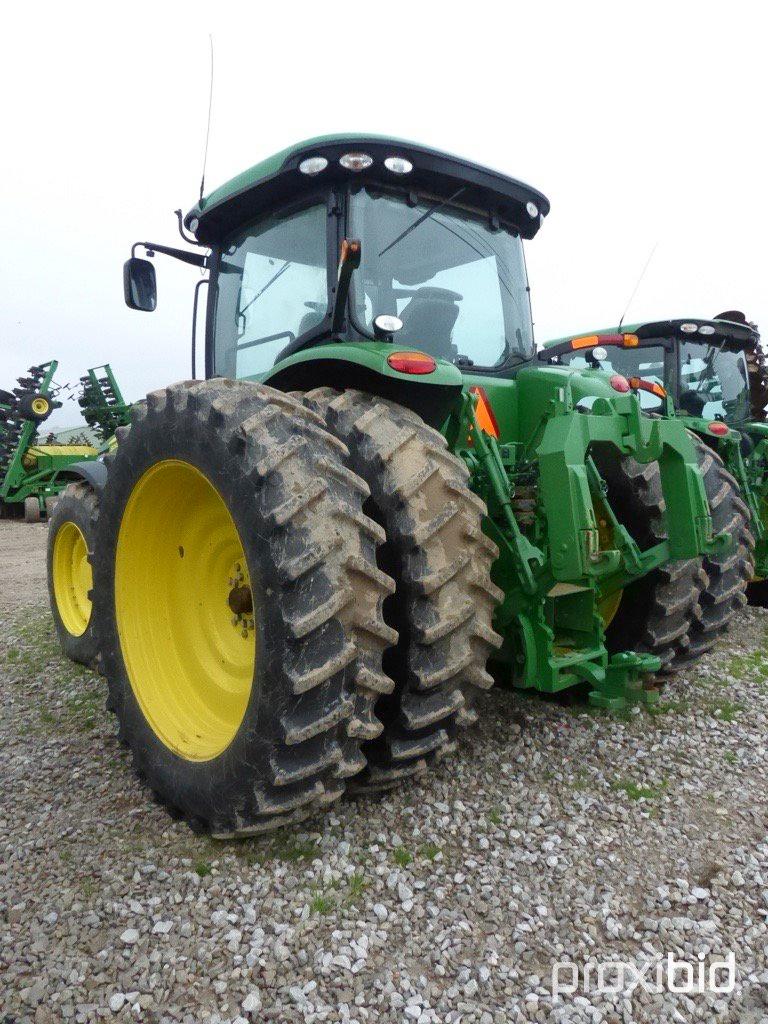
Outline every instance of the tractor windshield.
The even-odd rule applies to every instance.
[[[362,241],[362,260],[352,279],[350,306],[355,327],[366,334],[373,335],[373,319],[382,314],[398,315],[404,325],[396,336],[396,344],[405,344],[460,365],[492,368],[533,357],[532,324],[521,238],[504,227],[492,228],[489,220],[441,201],[409,202],[406,196],[363,189],[352,197],[349,236]]]
[[[687,414],[707,419],[721,419],[739,423],[749,418],[750,408],[748,373],[744,352],[702,342],[686,341],[680,346],[680,409]]]

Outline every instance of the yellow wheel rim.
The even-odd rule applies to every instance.
[[[256,645],[250,581],[239,534],[226,505],[216,489],[198,469],[183,461],[167,460],[155,464],[137,481],[126,506],[118,537],[115,571],[116,618],[122,653],[131,686],[146,721],[163,744],[185,760],[206,762],[222,753],[236,736],[244,717],[253,684]]]
[[[43,398],[37,398],[32,401],[31,406],[34,413],[39,416],[47,413],[49,409],[49,402]]]
[[[623,595],[623,590],[619,590],[599,601],[597,608],[600,615],[603,621],[603,625],[606,630],[617,614]]]
[[[55,601],[62,623],[69,634],[76,637],[82,636],[88,628],[92,607],[89,595],[92,588],[92,572],[88,557],[87,543],[82,532],[74,522],[67,521],[58,529],[54,542],[52,564],[52,572]]]
[[[598,601],[597,610],[603,620],[603,628],[607,630],[617,613],[624,593],[621,589]],[[601,549],[607,549],[613,546],[614,532],[605,512],[601,510],[597,516],[598,535]],[[602,510],[603,501],[599,498],[598,504]]]

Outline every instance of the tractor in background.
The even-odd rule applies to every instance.
[[[341,134],[294,145],[244,172],[197,203],[179,226],[189,248],[137,242],[123,270],[126,303],[148,313],[158,304],[153,255],[164,254],[202,269],[207,295],[204,380],[196,380],[194,327],[192,378],[154,392],[138,405],[88,493],[96,523],[92,562],[94,635],[112,709],[140,774],[174,812],[217,837],[252,835],[314,815],[345,793],[388,789],[451,756],[460,727],[473,719],[472,694],[493,684],[487,665],[512,686],[552,693],[582,686],[596,706],[616,708],[657,698],[653,681],[675,640],[659,636],[655,650],[608,650],[604,628],[628,588],[645,579],[649,598],[625,639],[629,649],[667,599],[667,567],[678,566],[693,596],[700,558],[726,552],[732,538],[713,529],[695,444],[678,420],[643,416],[638,396],[601,372],[537,362],[522,244],[535,236],[550,208],[536,189],[475,163],[398,139]],[[685,633],[689,605],[668,609],[673,625]]]
[[[703,557],[700,594],[686,645],[672,662],[677,666],[704,652],[723,634],[750,591],[764,600],[763,580],[768,576],[768,426],[765,419],[768,400],[768,375],[757,329],[739,311],[727,311],[710,320],[699,318],[677,319],[630,325],[622,331],[595,331],[546,343],[539,356],[546,364],[596,370],[620,376],[626,387],[637,393],[644,411],[650,416],[675,414],[689,431],[698,448],[715,528],[730,530],[736,542],[729,554]],[[626,624],[619,620],[615,625],[621,630]]]

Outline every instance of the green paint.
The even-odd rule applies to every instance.
[[[11,426],[2,413],[6,406],[0,407],[0,446],[5,442],[11,449],[0,458],[0,504],[12,505],[22,503],[28,498],[37,498],[41,513],[45,512],[46,499],[58,495],[73,479],[66,471],[75,464],[94,460],[111,445],[111,435],[118,426],[124,425],[129,421],[130,406],[125,404],[109,365],[87,371],[88,383],[85,387],[81,408],[86,422],[95,428],[110,426],[109,436],[105,434],[103,448],[93,448],[92,454],[75,451],[76,446],[57,445],[49,450],[45,444],[36,440],[38,429],[45,429],[45,421],[25,420],[17,436],[13,435]],[[44,372],[36,392],[53,403],[53,379],[58,366],[57,360],[42,365]]]
[[[708,428],[713,419],[693,416],[682,411],[676,362],[666,359],[664,366],[664,384],[668,392],[667,413],[672,413],[683,426],[714,448],[722,458],[726,468],[736,480],[750,515],[750,530],[755,540],[755,574],[758,579],[768,578],[768,423],[738,419],[726,412],[724,420],[731,430],[724,436],[713,435]],[[658,346],[661,338],[671,344],[674,352],[685,340],[706,344],[710,339],[709,352],[716,352],[722,344],[719,338],[697,333],[683,336],[668,333],[668,321],[640,323],[622,326],[623,333],[641,333],[640,345],[634,348],[622,348],[625,358],[637,352],[639,365],[644,345]],[[546,342],[542,348],[544,352],[575,337],[615,332],[616,328],[584,331]],[[722,321],[713,321],[690,316],[689,321],[698,325],[710,324],[727,335],[735,326]],[[739,324],[733,340],[743,342],[746,335],[754,334]],[[598,371],[582,370],[583,375],[590,377]],[[643,375],[639,367],[636,375]]]
[[[682,423],[674,419],[651,419],[642,414],[637,395],[616,393],[605,373],[536,364],[522,368],[513,378],[461,373],[453,364],[437,360],[435,373],[421,377],[393,372],[386,359],[398,347],[388,342],[327,342],[289,356],[260,378],[270,384],[295,367],[313,368],[313,384],[335,384],[343,364],[348,384],[391,396],[399,381],[420,387],[424,400],[437,384],[451,389],[443,431],[451,450],[464,460],[470,472],[470,486],[488,505],[484,528],[500,549],[491,577],[504,593],[493,624],[506,640],[498,656],[500,670],[514,686],[552,693],[586,683],[592,705],[620,711],[630,703],[650,704],[658,699],[658,691],[644,687],[643,678],[659,668],[658,659],[630,652],[609,656],[598,602],[667,562],[721,550],[729,543],[728,535],[714,536],[694,446]],[[667,509],[667,540],[642,553],[608,503],[603,483],[588,451],[597,442],[613,447],[617,457],[630,456],[641,462],[658,461]],[[469,389],[482,387],[499,423],[499,439],[480,431],[476,409],[478,396]],[[597,509],[611,523],[611,545],[601,545]]]

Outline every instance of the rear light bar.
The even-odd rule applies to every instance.
[[[640,338],[635,334],[613,333],[611,334],[595,334],[575,337],[552,348],[542,350],[542,357],[547,358],[567,352],[589,349],[601,346],[615,346],[629,348],[638,347]]]
[[[636,347],[639,343],[639,339],[637,335],[616,333],[618,334],[597,334],[573,338],[570,342],[570,346],[571,350],[576,350],[601,346],[607,346]]]

